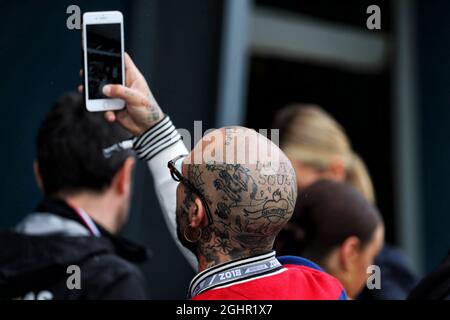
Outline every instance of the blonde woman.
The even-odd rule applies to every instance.
[[[369,202],[374,203],[375,199],[373,185],[366,167],[358,155],[353,151],[349,140],[344,130],[336,120],[319,107],[314,105],[293,105],[281,111],[278,115],[275,127],[280,129],[280,145],[282,149],[288,156],[295,167],[297,173],[302,173],[298,175],[298,186],[300,190],[320,179],[329,179],[341,182],[347,182],[361,192]]]

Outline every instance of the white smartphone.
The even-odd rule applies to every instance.
[[[82,40],[84,60],[84,84],[85,102],[87,110],[91,112],[96,112],[112,110],[122,110],[125,106],[125,101],[120,99],[111,99],[102,94],[103,86],[110,84],[125,84],[124,47],[123,14],[118,11],[105,11],[103,12],[87,12],[83,14],[83,19]]]

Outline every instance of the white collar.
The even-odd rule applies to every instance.
[[[207,290],[230,284],[236,282],[256,277],[281,270],[283,265],[275,258],[275,251],[246,258],[231,261],[211,267],[197,274],[192,280],[189,287],[188,297],[191,298]]]

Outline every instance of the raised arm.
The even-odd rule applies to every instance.
[[[197,271],[197,260],[191,252],[182,246],[177,237],[176,230],[176,193],[177,183],[171,177],[167,166],[168,162],[177,156],[188,153],[179,134],[172,123],[169,117],[164,114],[153,95],[144,77],[127,54],[125,58],[126,78],[126,86],[118,85],[108,85],[103,88],[103,93],[112,98],[120,98],[127,102],[126,108],[117,112],[110,111],[105,113],[107,121],[120,123],[123,127],[136,137],[133,144],[139,158],[146,161],[154,180],[155,188],[167,226],[171,235],[181,252],[193,268]]]
[[[139,158],[147,162],[148,166],[153,177],[157,196],[168,228],[171,235],[181,252],[196,272],[197,268],[197,258],[179,242],[176,232],[176,193],[177,183],[171,177],[167,168],[167,163],[171,160],[180,155],[189,154],[179,134],[167,115],[161,121],[134,141],[134,146]]]

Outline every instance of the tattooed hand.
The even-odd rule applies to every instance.
[[[135,135],[140,135],[153,126],[162,119],[164,115],[158,104],[152,94],[144,77],[137,68],[127,53],[125,55],[126,81],[126,86],[118,85],[108,85],[103,88],[103,93],[107,96],[113,98],[117,98],[125,100],[127,104],[125,109],[116,112],[108,111],[105,115],[106,119],[111,122],[117,121],[128,131]]]

